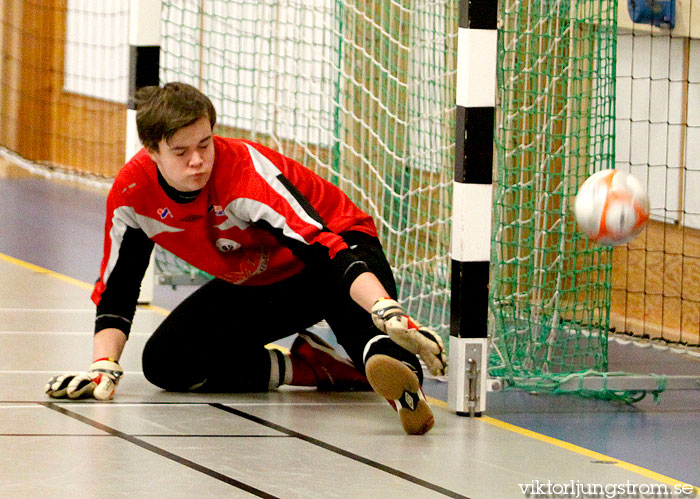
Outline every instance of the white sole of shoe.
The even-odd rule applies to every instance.
[[[402,362],[389,356],[379,354],[371,356],[366,365],[366,375],[374,391],[389,401],[392,406],[398,411],[405,432],[414,435],[420,435],[429,431],[434,426],[434,417],[421,389],[418,377],[411,369]]]

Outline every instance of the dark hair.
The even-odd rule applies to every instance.
[[[137,90],[134,96],[137,112],[136,119],[138,135],[141,142],[147,149],[158,151],[160,141],[170,139],[178,130],[189,125],[203,117],[208,118],[213,129],[216,122],[216,111],[210,99],[196,88],[188,84],[179,82],[172,82],[161,86],[147,86]]]

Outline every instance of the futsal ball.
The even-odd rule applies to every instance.
[[[590,239],[602,245],[622,245],[634,238],[643,228],[649,218],[649,203],[646,190],[636,178],[623,171],[614,169],[607,169],[596,173],[587,178],[578,190],[575,201],[575,215],[579,229]]]

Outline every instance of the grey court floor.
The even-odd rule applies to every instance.
[[[699,395],[669,394],[669,402],[646,402],[633,407],[567,397],[535,396],[526,393],[492,394],[485,417],[471,419],[453,415],[444,402],[445,383],[426,383],[436,418],[435,428],[425,436],[405,436],[396,415],[385,401],[373,393],[324,393],[306,389],[283,389],[262,394],[181,394],[164,392],[146,382],[140,368],[141,347],[152,330],[163,318],[167,307],[140,307],[122,361],[126,371],[114,401],[56,401],[43,394],[43,385],[52,374],[85,368],[90,361],[94,308],[89,299],[91,284],[75,269],[89,264],[63,244],[94,235],[61,219],[51,225],[50,218],[61,216],[61,205],[79,203],[84,212],[89,209],[93,194],[27,181],[0,178],[0,449],[0,498],[223,497],[338,498],[408,498],[465,497],[474,498],[573,497],[599,486],[618,493],[614,497],[666,497],[655,493],[700,485]],[[53,247],[53,256],[44,262],[36,254],[36,246]],[[74,216],[72,224],[95,221],[101,214]],[[69,234],[69,238],[49,233],[58,226]],[[21,224],[35,224],[30,238]],[[622,495],[623,486],[637,494]],[[698,488],[684,496],[696,496]],[[29,195],[28,205],[19,203]]]

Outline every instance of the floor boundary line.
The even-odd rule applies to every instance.
[[[110,427],[92,419],[65,408],[52,402],[39,402],[38,404],[100,430],[112,436],[119,438],[172,461],[196,471],[262,498],[271,499],[280,499],[273,495],[207,467],[125,433]]]
[[[220,403],[212,403],[211,406],[221,410],[264,426],[297,438],[311,444],[345,457],[361,463],[428,489],[456,499],[469,499],[468,497],[451,490],[416,477],[410,474],[391,467],[341,448],[318,439],[290,429],[283,426],[260,417]]]

